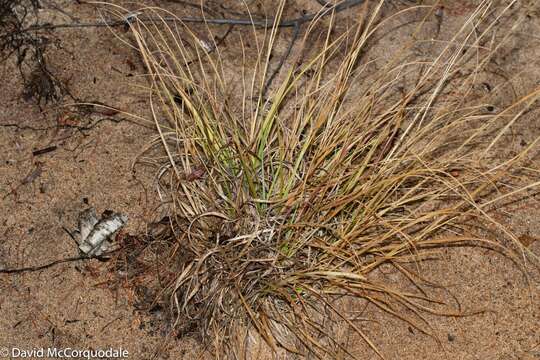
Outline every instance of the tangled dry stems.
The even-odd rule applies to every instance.
[[[335,15],[323,21],[316,18],[307,28],[295,62],[285,72],[268,100],[262,95],[279,29],[275,27],[237,40],[245,63],[252,56],[256,57],[254,68],[244,67],[230,76],[219,49],[208,55],[207,45],[183,23],[134,21],[130,27],[151,79],[151,110],[167,160],[159,170],[160,192],[169,207],[170,228],[164,236],[170,245],[159,260],[171,275],[161,292],[170,302],[179,334],[196,329],[215,346],[216,354],[242,358],[260,337],[270,349],[331,358],[337,349],[353,356],[333,335],[326,319],[338,319],[381,356],[373,342],[334,300],[342,297],[361,298],[429,335],[430,327],[423,314],[462,315],[459,309],[440,309],[441,302],[422,290],[421,278],[407,266],[432,255],[435,248],[473,243],[499,249],[511,257],[516,257],[499,243],[468,230],[466,224],[483,222],[516,240],[512,233],[489,216],[490,207],[539,185],[525,176],[518,178],[519,186],[508,191],[502,181],[523,168],[529,152],[537,148],[537,139],[517,155],[507,157],[497,149],[507,133],[538,100],[538,89],[496,112],[487,111],[495,92],[471,101],[475,82],[499,47],[491,41],[496,21],[509,7],[500,11],[489,1],[484,0],[436,59],[409,62],[405,55],[415,42],[411,41],[375,71],[362,57],[370,40],[385,23],[380,14],[383,1],[365,4],[357,24],[341,32],[335,30]],[[420,290],[413,292],[375,280],[371,275],[381,264],[391,264]],[[156,8],[143,8],[145,14],[169,19],[175,15]],[[326,30],[316,47],[311,34],[321,27]],[[278,24],[286,2],[280,2],[275,20]]]

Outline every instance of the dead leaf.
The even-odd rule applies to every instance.
[[[528,247],[538,240],[538,238],[525,234],[520,236],[519,235],[518,239],[523,246]]]
[[[60,126],[75,126],[78,124],[79,120],[79,119],[75,117],[70,115],[71,114],[64,113],[57,118],[57,124]]]
[[[186,180],[190,182],[194,181],[201,178],[205,173],[205,169],[202,167],[198,167],[194,169],[190,174],[186,175]]]
[[[135,71],[137,68],[133,61],[129,58],[126,58],[125,62],[128,66],[130,71]]]

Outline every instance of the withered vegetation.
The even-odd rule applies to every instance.
[[[479,97],[474,91],[479,78],[508,35],[495,34],[497,22],[509,8],[494,7],[492,1],[482,1],[456,35],[444,44],[438,56],[420,59],[408,56],[416,44],[414,39],[386,58],[377,60],[377,68],[364,61],[363,53],[388,19],[381,16],[382,1],[366,2],[354,26],[337,31],[335,14],[307,23],[291,66],[285,67],[267,97],[263,95],[279,27],[252,31],[252,35],[232,34],[246,64],[231,76],[219,49],[209,54],[207,45],[172,13],[151,7],[139,10],[156,21],[133,20],[129,28],[147,68],[151,109],[158,134],[149,147],[163,151],[161,158],[144,153],[141,158],[158,166],[158,188],[167,217],[146,239],[127,238],[131,270],[123,273],[134,283],[150,289],[154,305],[165,309],[177,335],[195,332],[212,345],[216,353],[242,359],[261,341],[271,350],[327,358],[338,352],[354,356],[336,336],[335,327],[345,327],[382,357],[373,341],[360,326],[351,309],[341,307],[338,299],[362,299],[426,334],[432,333],[424,314],[463,315],[457,304],[430,295],[433,284],[426,284],[414,266],[443,247],[469,245],[490,247],[520,262],[510,244],[520,245],[513,233],[490,216],[490,208],[538,186],[538,170],[530,168],[527,154],[538,149],[538,138],[514,155],[500,149],[508,133],[538,102],[538,88],[494,111],[497,93],[505,84]],[[406,287],[382,281],[375,275],[382,264],[393,266],[414,286]],[[474,229],[481,226],[499,231],[497,240]],[[280,22],[285,4],[282,0],[276,10],[275,25]]]
[[[49,37],[42,31],[35,31],[31,29],[37,22],[37,13],[41,7],[40,0],[0,0],[0,64],[14,57],[24,84],[22,96],[26,101],[34,100],[41,106],[42,102],[46,103],[60,99],[63,86],[51,72],[47,65],[46,50],[49,45]]]

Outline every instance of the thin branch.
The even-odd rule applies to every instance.
[[[231,25],[252,26],[264,28],[270,28],[274,26],[275,18],[257,19],[241,18],[237,19],[217,18],[211,19],[194,17],[164,18],[142,17],[137,17],[138,20],[144,22],[152,22],[159,21],[174,22],[179,21],[187,23],[204,23],[212,25]],[[337,13],[361,4],[365,0],[345,0],[326,9],[322,12],[307,14],[300,17],[281,21],[275,26],[280,27],[297,27],[316,18],[320,18],[335,12]],[[116,27],[129,25],[130,21],[124,19],[113,21],[105,21],[93,23],[74,23],[54,24],[33,25],[22,31],[32,31],[68,28],[103,27]]]
[[[97,259],[103,262],[110,259],[101,255],[99,256],[92,256],[94,257],[82,256],[72,257],[61,259],[56,260],[49,263],[37,266],[24,267],[20,268],[4,269],[0,269],[0,274],[13,274],[27,272],[33,272],[43,270],[54,266],[62,263],[82,261],[84,260]]]
[[[301,26],[297,25],[294,28],[293,37],[292,35],[291,41],[287,49],[281,58],[279,63],[266,83],[263,90],[263,99],[266,94],[273,81],[283,66],[286,60],[289,56],[296,41],[299,35],[300,31],[300,27]]]

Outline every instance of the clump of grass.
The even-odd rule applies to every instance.
[[[469,100],[476,79],[498,48],[490,40],[500,14],[485,0],[436,58],[410,62],[404,57],[412,44],[407,44],[375,72],[362,56],[370,40],[385,23],[379,16],[383,1],[366,5],[356,25],[342,32],[333,31],[336,17],[317,18],[306,28],[301,54],[282,75],[267,99],[263,93],[279,28],[254,30],[252,37],[238,37],[244,60],[252,56],[245,43],[250,42],[256,58],[252,68],[227,70],[219,49],[213,54],[181,20],[165,21],[176,16],[151,7],[140,11],[157,21],[135,21],[130,25],[151,80],[151,107],[160,142],[166,156],[159,173],[160,191],[169,210],[170,229],[165,236],[171,245],[158,261],[175,278],[162,285],[162,292],[170,301],[179,331],[194,327],[216,347],[217,353],[240,357],[260,338],[271,350],[326,357],[342,346],[325,327],[325,312],[331,312],[381,356],[371,338],[333,303],[339,297],[361,298],[429,334],[429,324],[421,313],[460,315],[459,311],[440,310],[440,303],[425,292],[410,292],[376,280],[371,275],[381,264],[392,264],[415,284],[420,281],[405,264],[419,262],[439,247],[473,243],[502,248],[493,240],[481,238],[466,230],[465,224],[484,222],[499,228],[512,239],[516,238],[487,214],[490,206],[538,185],[520,177],[520,184],[509,192],[502,181],[521,167],[537,140],[515,156],[492,155],[509,130],[538,99],[538,89],[496,113],[485,111],[492,98]],[[315,48],[309,34],[322,27],[327,29]],[[281,1],[274,22],[278,25],[285,5]],[[473,63],[467,76],[461,71]]]

